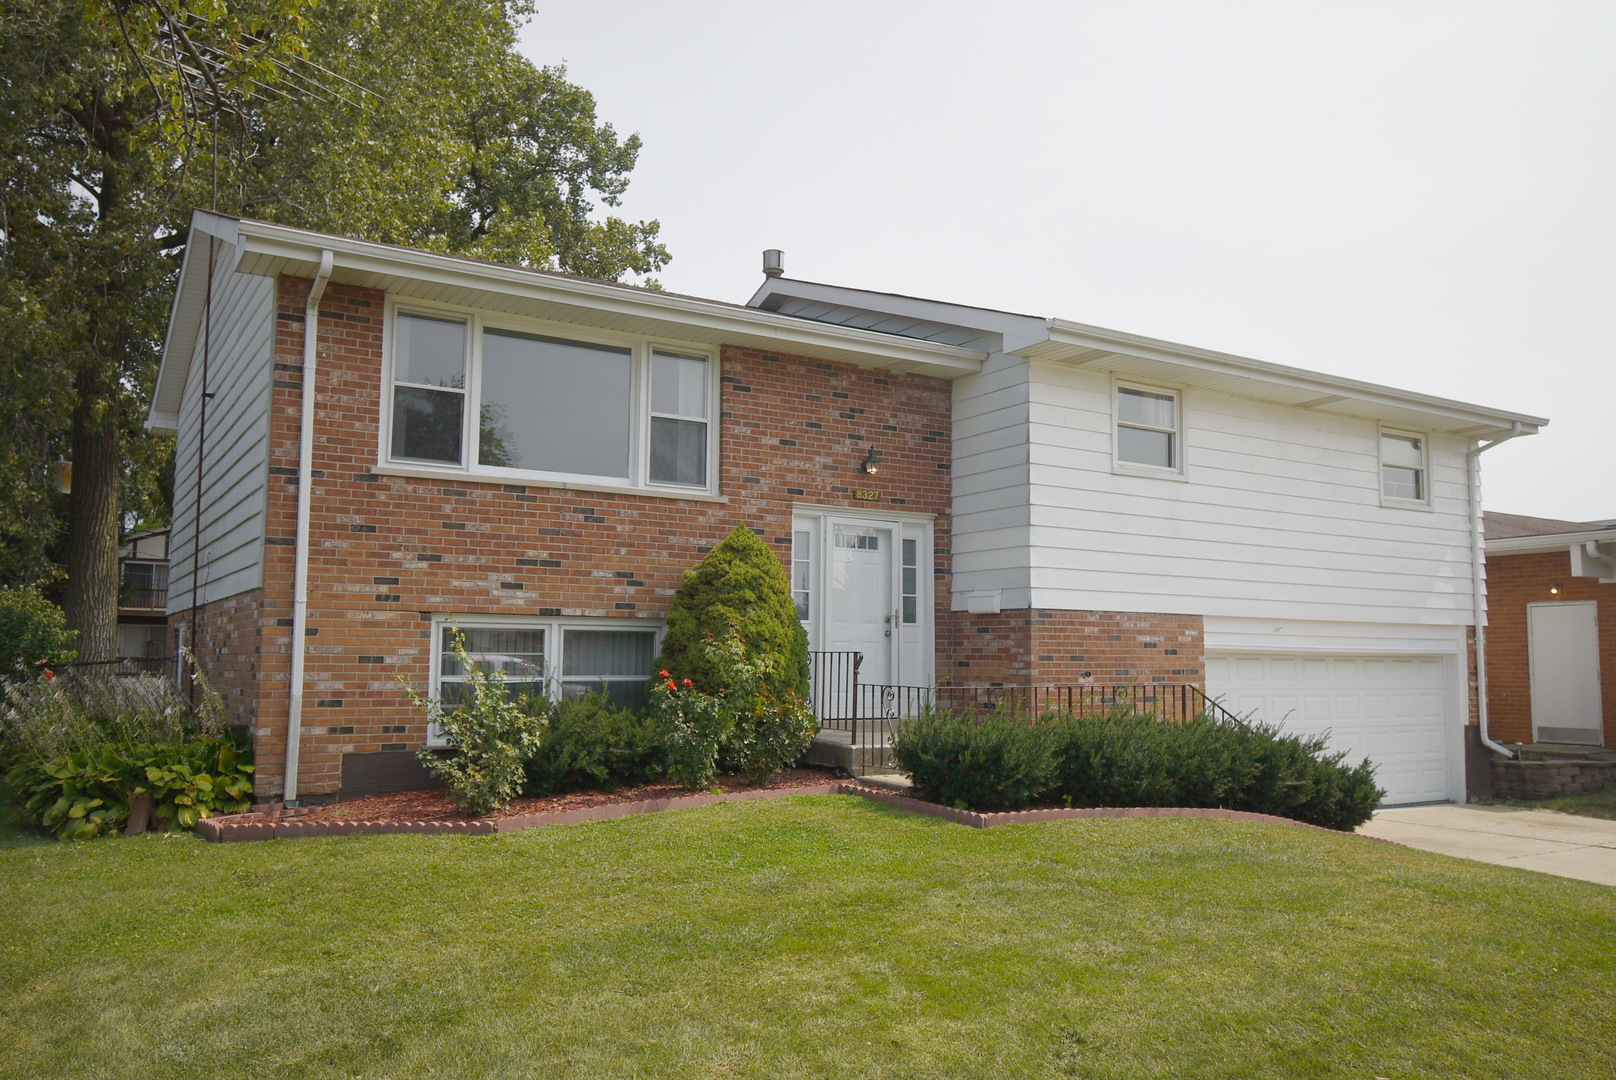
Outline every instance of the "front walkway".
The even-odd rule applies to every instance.
[[[1616,886],[1616,821],[1518,807],[1445,805],[1382,810],[1356,832],[1428,851]]]

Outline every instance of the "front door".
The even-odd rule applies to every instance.
[[[1534,738],[1537,742],[1578,744],[1600,746],[1603,742],[1597,619],[1597,606],[1594,601],[1533,603],[1527,605],[1531,704]]]
[[[897,640],[898,612],[895,528],[894,524],[857,521],[831,521],[830,528],[826,590],[828,635],[823,648],[832,651],[855,651],[864,654],[858,678],[862,685],[899,683]]]

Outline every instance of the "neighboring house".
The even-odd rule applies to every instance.
[[[1476,752],[1468,654],[1480,590],[1476,458],[1488,444],[1535,431],[1545,420],[1055,320],[795,281],[772,269],[749,305],[733,305],[199,213],[194,217],[149,423],[179,435],[171,617],[183,635],[198,604],[196,651],[235,714],[255,729],[260,798],[318,799],[406,782],[430,733],[394,679],[451,696],[460,675],[445,648],[450,621],[465,629],[472,648],[548,694],[603,688],[626,701],[642,695],[669,600],[685,570],[738,523],[758,530],[786,564],[813,650],[862,652],[866,684],[1187,684],[1299,729],[1333,728],[1337,746],[1377,760],[1391,803],[1464,797],[1467,750]],[[201,452],[203,522],[189,519]],[[311,370],[314,409],[302,409]]]
[[[1564,744],[1616,748],[1616,524],[1609,522],[1582,523],[1488,512],[1485,519],[1488,596],[1487,685],[1490,736],[1495,740],[1526,744]]]
[[[138,531],[127,536],[119,546],[120,572],[121,576],[116,634],[117,657],[124,660],[147,661],[158,666],[169,653],[167,603],[169,529],[161,528]]]

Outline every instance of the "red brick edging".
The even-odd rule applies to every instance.
[[[478,835],[514,832],[534,827],[612,819],[666,810],[803,795],[848,794],[923,815],[938,817],[974,828],[1058,820],[1106,818],[1210,818],[1279,824],[1328,832],[1337,832],[1287,818],[1259,813],[1209,808],[1142,807],[1124,808],[1060,808],[992,813],[966,811],[846,781],[797,788],[700,794],[611,804],[564,812],[524,814],[500,818],[447,821],[300,821],[295,819],[232,821],[233,814],[199,821],[195,832],[209,842],[264,840],[278,838],[393,833]]]

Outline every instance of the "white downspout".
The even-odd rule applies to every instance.
[[[1484,571],[1484,537],[1479,474],[1479,454],[1522,434],[1522,423],[1515,422],[1510,433],[1490,442],[1482,442],[1466,454],[1472,517],[1472,574],[1478,706],[1479,736],[1483,745],[1506,758],[1514,759],[1514,752],[1489,737],[1489,719],[1487,683]]]
[[[301,403],[293,610],[291,633],[290,699],[286,733],[286,750],[283,793],[283,806],[292,807],[298,804],[298,780],[305,669],[308,574],[317,365],[318,305],[333,269],[334,253],[328,249],[321,252],[320,261],[305,307]]]

